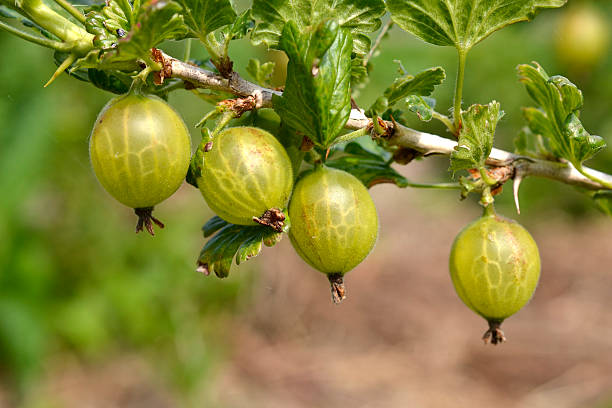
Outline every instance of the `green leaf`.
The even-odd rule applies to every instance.
[[[494,101],[487,105],[473,105],[466,111],[462,111],[462,121],[463,127],[459,136],[458,145],[455,150],[451,155],[451,171],[455,171],[464,169],[483,168],[488,157],[492,149],[494,136],[497,123],[503,115],[498,102]]]
[[[131,82],[131,76],[116,71],[112,73],[105,71],[91,68],[87,70],[89,79],[92,84],[101,89],[120,95],[127,93]]]
[[[203,39],[210,33],[224,26],[234,23],[237,16],[229,0],[177,0],[183,9],[183,13],[185,23],[189,29],[191,35]]]
[[[226,38],[226,41],[243,38],[253,29],[254,25],[250,9],[248,9],[235,18],[234,22],[226,27],[222,31]]]
[[[198,188],[197,180],[202,176],[202,170],[203,156],[206,150],[208,143],[212,141],[212,137],[211,132],[208,128],[204,127],[201,130],[202,134],[202,138],[198,146],[192,156],[188,170],[186,176],[186,182],[196,188]]]
[[[222,228],[229,224],[229,223],[217,216],[214,216],[206,222],[202,228],[203,234],[206,239]]]
[[[85,25],[88,32],[94,34],[94,47],[104,50],[112,49],[116,47],[120,38],[125,36],[131,29],[137,15],[140,9],[140,2],[137,1],[132,4],[127,0],[109,0],[103,7],[93,6],[91,11],[86,14],[86,21]]]
[[[330,145],[343,128],[349,117],[351,109],[350,94],[350,67],[351,37],[349,32],[341,27],[334,21],[326,21],[315,29],[302,34],[295,23],[291,22],[285,25],[280,45],[289,57],[286,86],[282,97],[274,97],[275,110],[285,123],[309,137],[317,147],[326,148]]]
[[[343,170],[348,172],[356,177],[368,188],[380,183],[391,183],[403,188],[408,185],[408,180],[396,171],[391,166],[392,161],[388,152],[377,152],[366,149],[357,142],[351,142],[344,147],[336,150],[343,155],[325,162],[327,166]]]
[[[440,67],[434,67],[421,72],[414,76],[412,75],[406,75],[395,80],[391,86],[385,90],[384,95],[387,98],[389,106],[392,106],[396,103],[406,98],[411,95],[428,96],[432,94],[436,86],[440,85],[445,80],[446,76],[444,69]]]
[[[429,98],[416,95],[411,95],[406,98],[406,103],[410,111],[416,113],[420,120],[427,122],[431,120],[433,116],[435,105],[435,100]]]
[[[186,33],[186,29],[181,12],[181,7],[175,2],[171,0],[151,0],[142,6],[139,13],[137,22],[132,28],[126,37],[119,40],[118,53],[122,59],[133,57],[141,58],[149,55],[151,49],[166,40],[183,38]]]
[[[107,62],[115,62],[128,61],[136,59],[150,59],[150,49],[166,40],[183,38],[187,32],[181,13],[182,8],[179,4],[171,0],[150,0],[138,9],[134,8],[135,19],[133,23],[129,24],[130,30],[122,37],[117,39],[116,46],[112,45],[110,50],[102,55]],[[107,41],[112,41],[110,36]]]
[[[514,140],[514,144],[515,148],[514,152],[517,154],[527,156],[531,156],[535,155],[535,145],[534,141],[535,137],[529,128],[523,128]]]
[[[573,161],[573,163],[580,163],[589,159],[596,155],[601,150],[606,147],[606,143],[602,137],[589,134],[584,128],[581,122],[576,115],[577,114],[571,113],[568,117],[565,123],[565,137],[570,140],[570,144],[572,148],[573,160],[568,158],[568,159]]]
[[[385,13],[385,6],[383,0],[254,0],[252,9],[254,17],[258,22],[251,36],[252,41],[256,44],[262,43],[271,48],[278,48],[284,27],[287,22],[292,21],[296,24],[298,32],[305,32],[307,28],[316,26],[330,18],[336,19],[341,27],[348,29],[351,33],[353,38],[353,51],[357,54],[366,55],[370,48],[370,38],[366,35],[379,29],[381,25],[381,18]]]
[[[520,65],[518,69],[520,80],[525,86],[528,93],[534,101],[538,104],[538,108],[524,108],[523,113],[530,129],[535,135],[541,135],[547,140],[554,155],[566,159],[576,166],[580,166],[582,162],[592,157],[605,147],[605,141],[599,136],[590,135],[584,128],[579,119],[579,111],[584,103],[581,91],[565,77],[559,76],[549,77],[542,67],[537,64],[529,65]]]
[[[206,243],[201,252],[197,263],[207,274],[213,272],[220,278],[226,278],[229,274],[232,262],[235,258],[237,265],[261,253],[262,245],[273,246],[282,238],[282,234],[267,226],[247,226],[230,224],[215,216],[208,221],[203,227],[204,236],[208,237],[216,232],[214,236]],[[290,224],[288,217],[285,222],[285,233],[289,228]]]
[[[357,85],[361,85],[366,83],[368,79],[368,72],[369,74],[368,66],[364,65],[364,59],[360,56],[351,59],[351,86],[356,87]]]
[[[396,79],[384,92],[384,96],[379,97],[367,111],[365,115],[372,116],[376,115],[380,116],[389,109],[399,102],[406,102],[410,110],[422,114],[425,118],[429,115],[433,115],[433,108],[427,109],[428,102],[420,96],[428,96],[432,94],[436,86],[440,85],[445,79],[446,75],[444,69],[440,67],[430,68],[415,75],[406,74],[402,66],[400,61],[395,61],[400,64],[400,72],[402,77]],[[435,100],[427,98],[431,102],[429,105],[435,105]]]
[[[264,87],[270,87],[270,80],[273,74],[275,67],[275,63],[270,61],[263,64],[257,59],[250,59],[248,64],[246,68],[247,73],[254,79],[257,84]]]
[[[183,38],[187,33],[187,28],[184,24],[181,5],[171,0],[150,0],[141,5],[140,1],[136,0],[131,3],[127,0],[108,0],[104,7],[93,6],[86,16],[86,30],[95,35],[94,46],[103,51],[101,57],[104,63],[119,63],[141,59],[150,59],[150,49],[166,40]],[[98,68],[102,63],[96,50],[80,60],[74,65],[83,68]]]
[[[455,46],[458,50],[466,51],[495,31],[514,23],[533,19],[540,10],[546,8],[554,8],[563,6],[567,0],[386,0],[387,7],[391,14],[393,20],[403,29],[432,44],[443,46]]]

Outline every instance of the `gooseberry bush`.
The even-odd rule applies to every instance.
[[[45,86],[64,73],[116,95],[99,114],[89,139],[91,164],[100,183],[115,199],[134,210],[138,217],[136,232],[164,226],[153,214],[154,207],[171,196],[185,180],[200,190],[206,203],[217,214],[202,227],[206,242],[197,260],[197,271],[226,278],[234,261],[237,265],[259,254],[263,245],[272,246],[287,233],[295,250],[306,263],[328,276],[335,304],[345,299],[344,275],[360,264],[374,248],[379,232],[378,215],[368,189],[383,182],[400,187],[456,189],[460,198],[478,194],[484,215],[461,230],[451,249],[449,267],[451,280],[461,300],[490,324],[483,339],[497,345],[505,339],[499,325],[530,301],[540,276],[540,257],[535,241],[522,226],[495,213],[494,200],[506,182],[513,180],[517,212],[519,185],[527,177],[542,177],[576,186],[603,211],[612,215],[612,176],[583,166],[605,146],[603,138],[589,134],[579,119],[584,95],[568,78],[549,74],[537,62],[518,66],[518,77],[534,104],[523,109],[525,127],[517,130],[514,153],[492,148],[496,127],[504,114],[498,102],[464,105],[462,94],[468,52],[496,31],[517,22],[532,20],[540,11],[564,6],[567,0],[255,0],[241,3],[228,0],[107,0],[101,4],[76,5],[67,0],[0,0],[0,29],[52,50],[57,69]],[[359,107],[351,97],[376,72],[373,58],[394,25],[433,45],[456,48],[458,60],[454,104],[445,115],[430,95],[446,78],[445,70],[437,66],[417,73],[400,72],[369,106]],[[232,60],[232,41],[247,38],[253,44],[284,52],[288,60],[285,85],[273,89],[269,83],[276,64],[252,59],[244,69],[251,77],[249,81],[237,73]],[[170,92],[187,90],[215,106],[195,125],[203,136],[192,154],[187,126],[167,101]],[[394,167],[434,155],[449,155],[449,183],[423,184],[408,181]],[[413,113],[423,122],[441,121],[451,137],[442,137],[406,127],[405,116]],[[183,42],[186,51],[183,60],[169,55],[160,48],[169,40]],[[189,51],[196,43],[208,52],[206,61],[191,60]]]

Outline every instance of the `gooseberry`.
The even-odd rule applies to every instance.
[[[490,327],[482,338],[486,343],[490,339],[493,344],[503,342],[505,338],[500,326],[504,320],[517,312],[529,302],[536,288],[540,274],[540,259],[537,245],[527,230],[514,221],[495,214],[491,203],[482,217],[466,226],[455,239],[450,254],[450,274],[457,294],[468,307],[488,321]]]
[[[270,226],[281,232],[285,216],[283,212],[286,208],[293,186],[293,176],[290,159],[280,142],[271,134],[261,129],[253,127],[232,127],[222,131],[215,136],[203,156],[200,176],[197,179],[197,184],[208,206],[221,218],[229,223],[241,225],[254,225],[258,223]]]
[[[180,115],[162,99],[154,96],[133,92],[110,100],[99,114],[92,131],[89,143],[90,159],[95,174],[101,185],[119,202],[134,209],[139,218],[136,230],[138,232],[146,228],[150,234],[154,235],[152,222],[163,228],[163,224],[152,215],[153,207],[172,195],[180,186],[185,177],[189,165],[190,155],[190,138],[188,130]]]
[[[289,207],[289,213],[292,223],[289,235],[292,245],[303,260],[319,271],[327,275],[332,287],[332,300],[337,304],[345,298],[343,276],[364,260],[374,247],[378,233],[378,218],[375,206],[365,186],[354,176],[344,171],[319,165],[300,176],[295,187]]]
[[[556,46],[557,54],[562,63],[576,73],[583,73],[593,69],[605,56],[609,48],[611,31],[609,23],[600,11],[596,9],[594,5],[580,3],[570,5],[562,14],[557,27]]]

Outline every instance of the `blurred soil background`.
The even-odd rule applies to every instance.
[[[198,191],[186,185],[155,210],[168,227],[153,237],[132,234],[135,222],[132,212],[116,203],[97,183],[88,162],[87,137],[98,112],[111,95],[63,75],[48,89],[41,88],[54,70],[51,53],[0,32],[0,249],[0,407],[39,408],[159,408],[192,407],[232,408],[321,407],[382,408],[409,407],[511,407],[612,408],[612,221],[594,208],[588,197],[571,187],[544,180],[527,179],[521,189],[522,216],[513,209],[510,184],[499,200],[498,212],[522,222],[539,244],[543,267],[539,288],[530,304],[502,325],[509,342],[496,347],[481,342],[487,324],[459,301],[448,276],[447,256],[456,233],[481,212],[474,199],[460,202],[456,192],[408,190],[380,184],[371,190],[382,222],[377,246],[367,260],[346,276],[348,299],[339,306],[332,305],[326,277],[310,269],[293,251],[288,239],[234,270],[225,281],[196,274],[193,264],[204,242],[199,228],[212,215]],[[566,9],[543,12],[532,24],[519,24],[496,33],[471,52],[466,75],[465,104],[500,101],[506,113],[496,136],[496,146],[509,149],[522,124],[520,107],[531,103],[516,78],[515,65],[537,60],[549,73],[567,75],[583,90],[586,105],[582,116],[586,129],[612,142],[612,56],[609,51],[587,66],[562,57],[555,47],[562,34],[564,18],[579,7],[592,6],[611,30],[612,3],[572,0]],[[375,59],[370,84],[358,91],[357,102],[366,108],[397,75],[397,58],[410,73],[441,64],[451,79],[456,74],[454,50],[427,45],[394,28]],[[447,180],[447,158],[433,158],[397,168],[413,181],[431,182]],[[188,92],[174,93],[169,100],[192,126],[210,107]],[[274,56],[241,41],[229,51],[242,75],[249,58],[269,59]],[[441,111],[451,106],[452,79],[433,94]],[[612,173],[612,147],[588,165]],[[414,128],[445,135],[437,123],[421,123],[406,113],[405,120]],[[182,45],[170,44],[164,48],[174,55],[182,55]],[[196,45],[196,57],[205,57]],[[194,145],[200,136],[193,130]]]

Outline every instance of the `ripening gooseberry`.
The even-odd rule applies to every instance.
[[[482,217],[466,226],[456,237],[451,250],[449,266],[453,284],[458,295],[467,306],[488,321],[490,327],[483,337],[486,343],[490,338],[493,345],[502,342],[506,339],[500,327],[502,322],[525,306],[534,294],[540,275],[540,259],[537,245],[527,230],[514,221],[497,215],[490,204]]]
[[[289,236],[294,248],[301,258],[314,268],[327,275],[332,287],[332,300],[337,304],[345,298],[343,276],[363,261],[373,248],[376,242],[378,233],[378,218],[375,206],[366,188],[357,178],[347,172],[319,165],[303,174],[300,178],[295,187],[289,207],[289,215],[292,221]]]
[[[197,184],[208,206],[221,218],[230,223],[241,225],[254,225],[258,223],[270,226],[281,231],[285,217],[284,213],[293,187],[293,176],[290,159],[280,142],[271,134],[261,129],[253,127],[233,127],[224,130],[213,137],[211,148],[203,154],[201,174],[197,179]]]
[[[151,215],[153,207],[172,195],[180,186],[186,175],[190,159],[190,138],[188,130],[180,115],[163,100],[155,96],[132,92],[110,100],[99,114],[92,131],[89,143],[90,159],[97,178],[104,188],[118,201],[134,209],[139,218],[136,230],[138,232],[146,228],[150,234],[154,235],[152,221],[163,228],[163,224]]]

